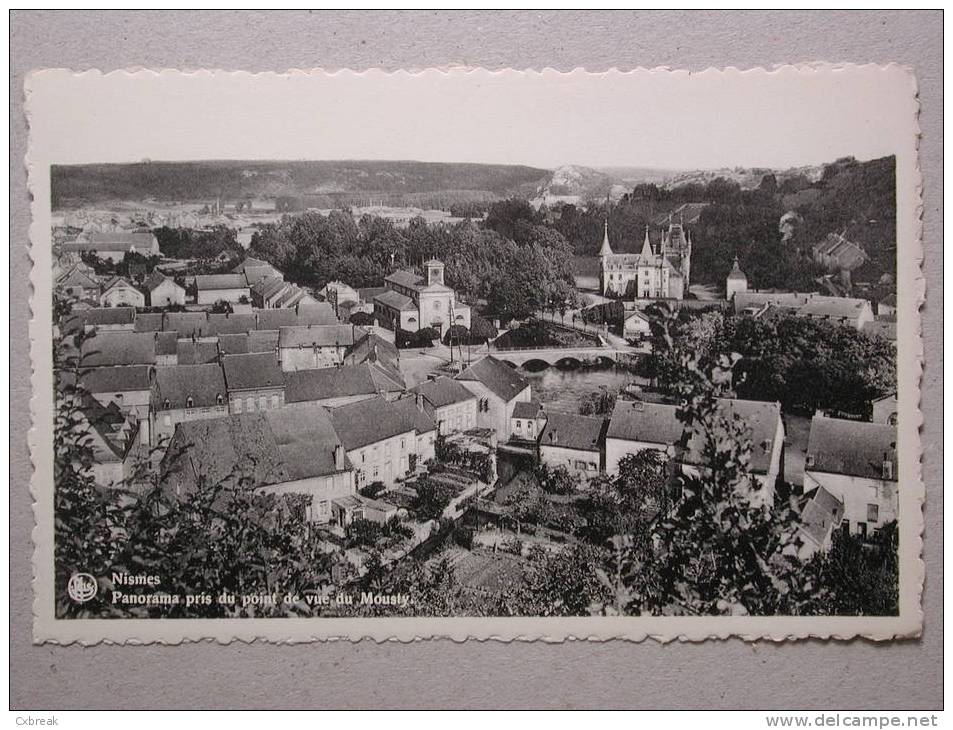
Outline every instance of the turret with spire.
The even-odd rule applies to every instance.
[[[650,240],[648,224],[645,228],[645,235],[643,244],[641,252],[641,257],[646,260],[650,259],[652,256],[652,248]]]
[[[731,301],[736,293],[747,291],[747,278],[743,271],[741,270],[737,256],[735,255],[732,269],[728,275],[726,283],[726,298]]]
[[[609,241],[608,230],[608,220],[610,200],[608,191],[607,190],[604,224],[604,237],[598,255],[601,257],[608,256],[613,254]]]

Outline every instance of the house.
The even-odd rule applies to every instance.
[[[546,423],[546,417],[541,404],[536,401],[519,401],[514,406],[512,415],[510,432],[513,439],[536,443]]]
[[[285,405],[285,383],[282,371],[273,352],[245,354],[226,355],[221,358],[228,398],[230,413],[236,414],[260,411],[275,410]]]
[[[231,312],[233,313],[209,313],[207,319],[207,327],[206,334],[216,339],[225,334],[245,334],[256,329],[257,319],[254,313]]]
[[[332,281],[327,284],[321,289],[317,293],[320,299],[329,303],[336,308],[341,305],[348,303],[357,304],[361,298],[357,290],[342,282],[338,281]]]
[[[127,253],[137,253],[147,256],[159,256],[160,252],[157,239],[151,231],[138,231],[88,232],[81,233],[74,241],[62,242],[59,247],[63,254],[72,255],[78,257],[84,253],[91,253],[114,264],[122,261]]]
[[[177,424],[198,420],[220,418],[228,414],[227,390],[221,366],[215,364],[181,365],[157,368],[151,398],[152,427],[150,431],[153,445],[160,445],[171,439]]]
[[[78,301],[98,301],[100,290],[100,285],[93,270],[85,264],[80,263],[70,267],[56,279],[55,287],[57,291],[65,293],[69,297]]]
[[[477,411],[477,427],[492,428],[496,432],[499,440],[508,440],[511,434],[511,419],[515,405],[519,402],[527,402],[531,400],[531,384],[513,368],[492,356],[486,356],[462,371],[455,379],[460,382],[478,398]]]
[[[373,375],[381,388],[388,390],[395,384],[402,389],[406,387],[405,380],[399,366],[400,359],[399,351],[394,344],[385,340],[378,335],[371,332],[362,335],[358,335],[354,345],[345,357],[344,364],[349,365],[368,364],[371,368]]]
[[[186,300],[186,292],[184,288],[175,282],[175,280],[156,269],[144,280],[143,287],[148,294],[148,302],[150,307],[161,307],[173,305],[184,305]]]
[[[384,525],[390,520],[398,517],[401,511],[399,507],[385,501],[366,497],[359,494],[351,494],[332,501],[332,508],[333,522],[340,527],[345,529],[353,522],[357,520],[365,520],[380,525]]]
[[[677,460],[685,472],[699,474],[709,468],[703,455],[704,441],[701,435],[687,431],[684,424],[676,416],[677,407],[673,404],[618,400],[612,412],[606,434],[606,472],[611,475],[617,474],[621,458],[648,449],[658,450]],[[722,415],[737,418],[744,424],[751,444],[750,473],[762,488],[765,504],[772,504],[777,483],[784,475],[784,430],[779,403],[733,399],[718,399]]]
[[[894,393],[875,400],[871,402],[871,421],[875,423],[888,424],[896,427],[898,421],[898,402],[896,393]]]
[[[804,504],[801,510],[799,532],[802,542],[798,550],[798,556],[803,561],[807,560],[818,551],[825,551],[830,547],[833,533],[842,523],[845,507],[843,501],[832,494],[822,487],[818,487],[811,496]]]
[[[245,277],[249,286],[253,286],[262,281],[270,279],[273,280],[283,280],[283,273],[267,262],[253,257],[248,257],[232,269],[232,274],[243,274]]]
[[[786,310],[794,311],[808,303],[816,294],[810,293],[747,290],[745,291],[736,291],[733,297],[734,311],[736,315],[757,316],[771,306]]]
[[[347,350],[354,344],[354,326],[338,324],[336,325],[316,325],[281,327],[279,331],[279,357],[282,369],[286,371],[331,367],[343,364]]]
[[[157,365],[157,333],[141,333],[125,331],[101,331],[97,329],[96,334],[83,342],[81,346],[81,367],[98,367],[132,365]]]
[[[836,233],[830,233],[823,240],[812,247],[813,260],[832,273],[840,273],[845,284],[850,285],[850,273],[868,261],[869,257],[860,245],[848,240],[844,235]]]
[[[332,501],[355,493],[354,471],[335,432],[325,409],[319,407],[308,410],[283,410],[232,415],[217,419],[178,423],[161,466],[163,484],[170,493],[177,495],[187,494],[214,484],[239,484],[259,492],[280,495],[290,494],[310,497],[303,516],[310,521],[325,525],[332,520]]]
[[[289,408],[301,404],[321,405],[332,407],[381,396],[388,400],[393,400],[400,396],[404,389],[401,385],[388,379],[368,363],[358,365],[344,365],[334,368],[309,369],[284,372],[285,390],[285,403]]]
[[[211,275],[195,275],[196,297],[196,303],[210,305],[220,301],[224,301],[232,303],[251,302],[249,286],[244,274],[215,274]]]
[[[623,321],[623,337],[629,340],[646,338],[651,335],[650,319],[644,312],[639,309],[624,310]]]
[[[358,488],[378,481],[389,487],[409,472],[419,458],[418,441],[418,430],[426,416],[415,404],[413,408],[392,403],[379,396],[374,398],[355,402],[333,408],[329,412],[334,429],[345,449],[348,457],[356,470],[356,483]],[[429,422],[425,427],[432,431],[433,427]]]
[[[897,322],[891,317],[880,318],[879,317],[872,321],[865,321],[861,326],[861,331],[869,337],[874,338],[881,339],[891,344],[896,348],[897,340]]]
[[[413,423],[416,434],[416,462],[421,464],[435,459],[435,449],[437,434],[437,425],[426,411],[423,397],[412,393],[391,402],[393,409],[406,421]]]
[[[125,413],[115,404],[104,405],[88,394],[81,398],[81,405],[77,410],[78,427],[84,434],[84,444],[91,450],[91,461],[87,466],[97,486],[104,489],[131,488],[130,482],[135,476],[139,459],[146,455],[139,447],[139,422]]]
[[[864,299],[815,295],[808,302],[796,310],[797,316],[806,317],[822,321],[829,321],[862,330],[867,323],[874,321],[874,315],[870,302]]]
[[[291,290],[292,284],[283,280],[282,278],[263,278],[258,280],[255,284],[251,286],[251,298],[253,303],[256,308],[265,309],[273,309],[277,307],[277,301]]]
[[[145,297],[143,293],[125,278],[116,276],[109,279],[103,285],[99,300],[101,307],[145,307]]]
[[[812,420],[805,464],[804,493],[811,496],[820,487],[844,504],[841,528],[865,538],[888,522],[896,520],[899,507],[897,434],[895,426],[883,423],[872,423],[831,418],[816,414]]]
[[[214,363],[219,362],[219,350],[215,341],[201,340],[196,341],[183,339],[184,340],[174,340],[176,357],[175,362],[167,364],[180,365],[194,365]],[[175,333],[159,333],[160,336],[169,335],[175,337]]]
[[[89,369],[80,375],[81,387],[103,406],[107,407],[113,404],[125,414],[135,419],[139,423],[140,437],[148,444],[149,428],[149,414],[154,368],[147,365],[130,365]]]
[[[877,317],[896,317],[897,302],[896,293],[891,292],[880,299],[877,303]]]
[[[551,467],[564,466],[572,473],[583,478],[591,478],[604,471],[605,460],[604,451],[604,433],[606,425],[605,419],[574,414],[546,411],[543,416],[545,423],[538,441],[540,460]]]
[[[93,330],[100,333],[125,331],[130,332],[134,331],[136,318],[136,309],[129,307],[97,307],[73,311],[65,324],[65,330],[72,332],[84,331],[88,333]]]
[[[444,376],[422,382],[411,391],[422,396],[425,410],[437,426],[439,435],[446,435],[455,431],[464,431],[475,428],[477,424],[477,396],[461,383]]]
[[[442,336],[453,324],[470,328],[470,308],[457,302],[456,293],[444,283],[444,264],[435,258],[424,263],[425,276],[421,276],[412,271],[400,270],[385,277],[386,292],[374,296],[374,313],[382,323],[386,322],[391,329],[398,328],[413,332],[425,328],[434,328]]]

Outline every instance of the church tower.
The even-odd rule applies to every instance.
[[[733,300],[735,294],[741,292],[746,292],[748,287],[746,275],[740,268],[737,256],[735,256],[732,269],[728,275],[726,283],[726,297],[729,301]]]

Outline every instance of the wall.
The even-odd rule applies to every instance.
[[[818,472],[807,470],[804,477],[804,492],[811,492],[818,486],[822,486],[835,496],[843,501],[845,506],[844,517],[850,524],[850,531],[855,534],[859,531],[858,522],[867,523],[868,532],[896,518],[898,505],[897,482],[879,480]],[[868,521],[867,505],[876,504],[879,509],[878,520]]]
[[[566,466],[572,473],[583,477],[590,478],[599,474],[601,467],[601,454],[597,451],[585,451],[557,446],[539,444],[540,459],[550,467]],[[582,467],[576,462],[586,462]]]
[[[170,280],[166,279],[159,284],[155,289],[150,292],[150,306],[167,306],[171,304],[185,305],[185,290]]]
[[[473,398],[459,403],[449,405],[434,409],[428,403],[425,407],[427,411],[439,426],[438,430],[441,435],[446,435],[455,431],[464,431],[475,427],[477,416],[477,399]]]
[[[115,287],[101,295],[100,300],[101,305],[107,307],[125,306],[140,307],[145,306],[145,296],[139,291],[130,287]]]
[[[284,388],[264,388],[251,390],[228,391],[229,412],[233,414],[260,412],[275,410],[284,406]]]
[[[347,349],[343,346],[337,347],[332,346],[328,347],[288,347],[280,349],[280,358],[282,369],[286,371],[293,371],[307,369],[317,369],[337,366],[342,363]]]
[[[214,304],[219,301],[236,302],[243,297],[250,299],[250,290],[246,287],[242,288],[215,290],[201,290],[197,292],[197,298],[196,302],[199,304]]]
[[[531,398],[531,387],[528,386],[509,402],[505,401],[479,381],[468,381],[460,380],[459,382],[477,396],[477,404],[476,423],[478,427],[490,428],[496,431],[499,441],[504,441],[510,438],[512,425],[511,416],[517,402],[528,402]],[[489,410],[485,411],[480,409],[480,402],[486,397]]]
[[[327,523],[332,518],[331,500],[351,494],[356,492],[353,471],[337,472],[332,475],[312,477],[283,483],[262,488],[261,492],[276,494],[297,494],[310,495],[312,499],[309,516],[311,520],[320,524]]]
[[[416,452],[417,442],[415,430],[406,432],[347,452],[349,459],[357,471],[356,484],[359,489],[376,481],[381,481],[388,487],[393,486],[398,478],[404,476],[409,468],[409,455]]]
[[[610,475],[614,475],[618,473],[618,469],[619,461],[625,456],[629,454],[634,454],[646,449],[652,449],[663,451],[667,450],[667,445],[647,442],[642,442],[607,438],[605,447],[606,451],[606,473]]]

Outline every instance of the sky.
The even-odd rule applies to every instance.
[[[42,141],[44,158],[56,164],[153,160],[243,159],[390,159],[517,164],[551,168],[564,164],[699,169],[741,166],[782,168],[827,162],[846,155],[868,159],[896,153],[901,135],[909,135],[914,107],[912,79],[899,68],[856,67],[825,71],[784,67],[778,71],[676,72],[640,70],[632,73],[443,71],[407,72],[252,74],[219,72],[102,73],[39,72],[27,80],[28,107],[33,138]]]

